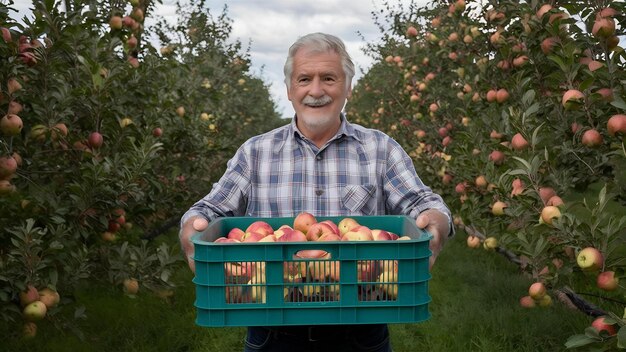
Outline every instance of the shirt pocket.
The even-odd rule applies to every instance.
[[[344,207],[350,211],[351,213],[363,215],[371,215],[376,209],[376,189],[375,185],[369,184],[365,184],[363,185],[346,185],[341,192],[341,197]]]

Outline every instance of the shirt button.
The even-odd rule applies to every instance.
[[[315,192],[317,196],[321,196],[324,192],[324,191],[320,189],[321,190],[316,190]]]
[[[317,155],[316,158],[318,160],[322,160],[322,156],[321,155]]]

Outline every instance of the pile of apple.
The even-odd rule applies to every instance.
[[[35,337],[37,330],[37,326],[35,322],[44,318],[48,312],[48,310],[56,306],[60,301],[60,296],[57,291],[47,287],[42,288],[38,290],[35,286],[29,285],[24,291],[20,292],[19,297],[22,308],[22,315],[25,322],[23,328],[23,335],[26,337]]]
[[[372,229],[357,222],[354,218],[348,217],[343,218],[336,224],[330,220],[317,221],[314,215],[307,212],[301,212],[294,219],[293,224],[284,224],[275,229],[266,222],[261,220],[255,221],[245,229],[237,228],[231,229],[226,236],[217,238],[214,243],[284,242],[329,241],[365,241],[410,240],[410,236],[403,236],[381,229]],[[326,301],[339,300],[340,261],[331,260],[331,253],[321,250],[301,250],[293,255],[293,261],[286,261],[283,265],[284,299],[291,302]],[[225,263],[226,291],[226,302],[231,303],[266,303],[265,261],[250,261]],[[362,260],[357,263],[359,290],[359,300],[395,300],[397,296],[397,260]],[[203,231],[209,225],[205,219],[196,219],[193,224],[195,231]]]

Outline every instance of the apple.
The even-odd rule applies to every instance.
[[[483,243],[483,247],[488,250],[493,250],[498,247],[498,242],[497,238],[493,237],[489,237],[485,239]]]
[[[11,184],[9,180],[0,180],[0,195],[9,194],[15,192],[16,188],[15,186]]]
[[[23,106],[19,103],[16,101],[14,100],[10,102],[7,111],[7,115],[12,114],[17,115],[23,110]]]
[[[107,231],[114,233],[118,231],[121,227],[121,225],[115,221],[113,220],[109,220],[108,225]]]
[[[124,16],[122,19],[122,23],[124,27],[131,28],[135,25],[136,22],[132,17],[128,16]]]
[[[37,325],[33,322],[25,322],[22,329],[22,336],[27,339],[30,339],[35,337],[37,332]]]
[[[346,217],[347,218],[342,218],[337,225],[340,232],[341,237],[342,236],[353,228],[358,226],[360,225],[354,218]]]
[[[0,179],[8,179],[13,175],[16,173],[18,167],[17,160],[12,156],[0,156]]]
[[[516,133],[513,137],[511,141],[511,145],[513,149],[518,150],[523,150],[529,147],[529,142],[525,139],[521,133]]]
[[[315,216],[308,212],[304,211],[299,213],[298,213],[294,219],[293,224],[293,229],[298,230],[306,234],[308,231],[310,226],[316,223],[317,221],[315,217]]]
[[[273,234],[273,229],[267,222],[260,220],[256,221],[255,221],[248,226],[244,232],[247,233],[252,232],[256,232],[264,236],[271,234]]]
[[[126,42],[127,46],[131,49],[133,49],[137,46],[138,42],[137,38],[132,34],[131,35],[127,40]]]
[[[88,143],[90,147],[95,149],[100,148],[103,144],[103,135],[96,131],[91,133],[90,134],[88,138]]]
[[[574,89],[570,89],[565,92],[562,98],[562,103],[563,107],[567,110],[573,110],[578,108],[584,103],[585,95],[581,91]]]
[[[555,206],[557,207],[563,205],[564,203],[563,201],[559,196],[555,195],[550,198],[546,204],[547,205],[551,206]]]
[[[497,97],[497,91],[494,89],[492,89],[488,91],[486,95],[486,98],[488,102],[492,102],[496,101]]]
[[[33,286],[32,285],[28,285],[26,289],[23,291],[19,293],[20,305],[25,306],[35,301],[39,301],[39,293],[37,289]]]
[[[392,240],[392,235],[388,231],[380,229],[374,229],[372,230],[371,231],[373,240],[378,241],[388,240]]]
[[[242,241],[232,238],[222,237],[220,237],[213,241],[213,243],[241,243]]]
[[[552,305],[553,303],[552,298],[550,295],[546,294],[544,296],[540,298],[537,302],[540,307],[548,307]]]
[[[467,246],[470,248],[476,248],[480,247],[481,243],[480,238],[476,236],[469,235],[467,238]]]
[[[43,302],[39,301],[34,301],[25,306],[22,313],[25,320],[30,321],[36,321],[40,320],[44,318],[47,312],[47,307]]]
[[[155,137],[161,137],[163,133],[163,130],[159,127],[157,127],[153,129],[152,134]]]
[[[604,65],[604,64],[600,62],[595,60],[591,60],[587,65],[590,71],[595,71],[605,66]]]
[[[508,100],[509,96],[510,96],[507,90],[503,88],[500,88],[496,93],[496,100],[498,103],[502,103]]]
[[[302,231],[294,229],[288,228],[283,228],[284,234],[279,237],[276,238],[276,242],[306,242],[307,240],[306,236]]]
[[[596,271],[603,267],[604,263],[604,258],[601,252],[597,249],[593,247],[586,247],[579,252],[576,258],[577,263],[579,267],[585,271]]]
[[[590,148],[594,148],[599,146],[602,145],[603,141],[603,137],[602,136],[597,130],[593,129],[588,129],[590,130],[585,131],[582,136],[581,139],[581,143],[586,146]]]
[[[498,150],[493,150],[489,155],[489,160],[494,162],[495,165],[500,165],[504,162],[505,158],[505,154],[502,152]]]
[[[386,270],[381,273],[378,278],[378,282],[381,288],[387,295],[391,300],[396,300],[398,293],[398,275],[397,271],[393,270]]]
[[[253,276],[248,282],[250,295],[251,295],[251,303],[266,303],[266,289],[265,285],[261,285],[262,283],[257,276]]]
[[[270,234],[260,239],[258,242],[276,242],[277,237],[273,234]]]
[[[230,239],[235,239],[239,241],[243,241],[242,240],[245,235],[245,232],[239,228],[232,228],[228,233],[226,237]]]
[[[257,242],[267,236],[267,235],[260,232],[252,231],[246,231],[243,237],[242,238],[241,242]]]
[[[372,241],[373,239],[372,231],[367,226],[360,225],[353,228],[347,232],[342,235],[342,241]]]
[[[127,60],[130,65],[134,68],[138,68],[140,64],[138,59],[137,58],[133,56],[129,56]]]
[[[615,276],[615,271],[604,271],[599,274],[597,278],[597,286],[601,289],[607,291],[614,291],[619,285],[619,278]]]
[[[546,55],[551,53],[555,45],[561,41],[558,37],[549,37],[545,39],[544,39],[541,44],[541,48],[544,53]]]
[[[327,233],[330,234],[335,234],[335,233],[332,227],[326,223],[318,222],[316,222],[309,226],[307,233],[306,231],[306,236],[309,241],[316,241],[323,235]]]
[[[112,242],[116,240],[116,234],[108,231],[106,231],[101,234],[101,238],[105,241],[108,242]]]
[[[411,26],[407,28],[406,35],[408,37],[416,37],[418,33],[417,29],[413,26]]]
[[[5,135],[10,136],[14,136],[19,135],[23,127],[23,123],[22,120],[18,115],[14,114],[7,114],[0,119],[0,131]]]
[[[339,230],[338,226],[332,221],[330,220],[323,220],[325,221],[321,221],[321,223],[325,223],[326,224],[332,228],[334,233],[338,235],[342,234],[341,233]]]
[[[610,336],[614,336],[617,332],[615,327],[616,326],[605,323],[604,318],[606,317],[602,316],[597,318],[592,322],[591,326],[600,334],[604,332]]]
[[[535,300],[539,300],[543,298],[546,295],[547,291],[544,283],[542,282],[536,282],[530,285],[528,292],[530,297],[534,299]]]
[[[45,306],[49,309],[57,305],[60,301],[60,296],[56,290],[51,289],[47,287],[45,287],[40,290],[39,291],[39,301],[43,302]]]
[[[534,299],[533,299],[529,296],[524,296],[520,298],[520,305],[525,308],[532,308],[536,307],[536,303]]]
[[[341,241],[341,237],[338,235],[334,233],[324,233],[326,234],[322,234],[317,240],[318,241]]]
[[[130,295],[134,295],[138,293],[139,289],[139,284],[137,280],[133,278],[126,278],[128,279],[124,279],[123,283],[124,291]]]
[[[615,32],[615,22],[613,18],[607,17],[597,17],[593,25],[592,29],[592,33],[595,37],[600,38],[607,38],[613,36]]]
[[[2,36],[3,40],[7,43],[11,43],[12,42],[12,38],[11,33],[9,29],[5,27],[0,27],[0,31],[2,32]]]
[[[176,110],[176,114],[180,117],[184,117],[185,113],[185,108],[182,106],[178,106]]]
[[[12,95],[13,93],[18,91],[22,89],[22,85],[14,78],[10,78],[7,82],[7,88],[9,95]]]
[[[556,195],[556,193],[554,189],[550,187],[540,187],[539,190],[539,195],[544,204],[547,204],[548,200],[555,195]]]
[[[496,216],[501,216],[505,214],[504,209],[509,206],[504,202],[500,201],[496,201],[492,206],[492,214]]]
[[[541,212],[541,218],[543,222],[549,225],[552,225],[554,219],[557,219],[561,217],[561,213],[558,207],[550,205],[548,205],[543,208]]]
[[[607,122],[607,129],[610,136],[614,136],[617,134],[626,135],[626,115],[622,114],[618,114],[612,116]]]
[[[537,18],[541,20],[544,14],[550,11],[553,7],[549,4],[544,4],[537,10],[536,14]]]
[[[278,229],[274,231],[274,234],[276,238],[277,239],[283,235],[284,235],[285,231],[293,230],[294,229],[290,226],[285,224],[283,225],[281,225]]]

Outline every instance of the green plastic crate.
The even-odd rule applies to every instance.
[[[294,217],[276,218],[226,217],[213,220],[206,230],[191,237],[195,247],[196,277],[192,280],[196,286],[197,325],[208,327],[311,325],[334,324],[414,323],[430,319],[428,304],[431,300],[428,291],[430,249],[428,245],[432,235],[416,226],[414,219],[406,216],[349,216],[361,224],[373,229],[381,229],[403,236],[410,236],[411,240],[380,241],[212,243],[215,239],[227,235],[232,228],[246,229],[253,221],[263,220],[275,229],[285,224],[292,225]],[[321,250],[329,253],[326,259],[300,258],[296,256],[302,250]],[[318,221],[331,220],[337,224],[343,217],[316,217]],[[389,278],[397,267],[397,281]]]

